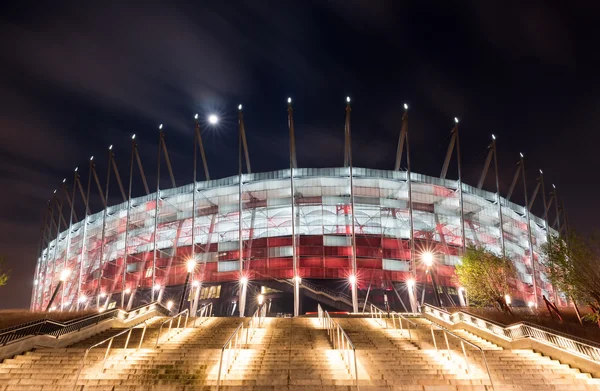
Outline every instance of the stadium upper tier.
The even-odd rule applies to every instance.
[[[195,183],[178,187],[136,198],[91,215],[62,232],[43,249],[36,273],[38,284],[32,300],[32,308],[45,308],[62,275],[64,281],[62,303],[66,307],[88,300],[94,304],[98,297],[116,301],[121,294],[183,284],[187,274],[187,262],[195,257],[196,265],[192,278],[203,283],[238,281],[242,272],[250,279],[290,278],[297,274],[303,278],[322,279],[347,278],[353,271],[353,243],[356,247],[356,268],[360,288],[375,277],[404,282],[411,273],[411,217],[415,243],[414,266],[420,270],[419,254],[426,250],[434,253],[440,285],[451,287],[454,265],[458,262],[464,235],[467,243],[483,246],[499,254],[503,251],[515,262],[518,273],[517,290],[525,302],[533,299],[531,253],[533,248],[538,294],[554,294],[540,262],[541,248],[547,237],[547,223],[541,218],[528,214],[526,209],[492,193],[462,183],[462,203],[457,181],[411,173],[412,213],[410,208],[407,172],[356,168],[352,168],[353,190],[350,186],[350,167],[340,168],[296,168],[291,182],[289,169],[261,173],[243,174],[241,184],[238,176]],[[292,243],[292,220],[295,224],[296,247],[295,258]],[[418,280],[425,279],[422,272],[415,274]],[[294,189],[294,209],[291,202],[292,185]],[[240,243],[243,249],[240,263]]]

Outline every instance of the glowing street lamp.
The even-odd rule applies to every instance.
[[[208,120],[209,124],[214,125],[218,124],[219,120],[219,117],[215,114],[211,114],[208,116]]]
[[[194,270],[196,265],[196,261],[194,259],[190,259],[189,261],[188,259],[186,266],[187,264],[187,269],[188,273],[192,273]]]
[[[60,281],[64,283],[67,279],[70,274],[70,270],[68,269],[66,269],[62,271],[60,277]]]
[[[356,281],[356,276],[354,275],[350,275],[349,277],[349,281],[352,287],[354,287],[356,283],[357,279]]]
[[[184,301],[188,288],[190,277],[194,271],[196,266],[196,261],[194,258],[190,258],[187,262],[186,264],[187,268],[187,272],[186,279],[184,284],[180,302],[179,305],[179,312],[181,312],[183,307]]]
[[[70,274],[70,270],[68,269],[64,269],[61,273],[60,275],[59,282],[56,286],[48,304],[45,311],[49,311],[54,309],[56,308],[52,306],[52,304],[59,290],[65,282],[69,276]],[[61,300],[61,310],[62,310],[64,298],[64,294],[63,293]]]
[[[131,293],[131,289],[129,288],[128,288],[124,290],[125,294],[129,294]],[[160,285],[159,288],[157,289],[160,289]]]
[[[153,287],[154,290],[156,291],[160,291],[161,289],[162,288],[160,284],[155,284]]]
[[[427,268],[426,273],[430,273],[431,277],[432,285],[437,303],[438,306],[441,306],[441,299],[440,299],[437,285],[435,277],[435,273],[433,267],[434,256],[432,252],[427,251],[422,254],[422,260],[424,264],[425,264]]]
[[[263,294],[259,294],[257,297],[257,301],[259,306],[262,306],[264,302],[264,296]]]
[[[428,268],[432,266],[433,264],[433,254],[430,252],[424,252],[422,255],[422,259],[424,263]]]
[[[414,289],[415,284],[415,280],[412,278],[411,278],[406,281],[407,287],[412,289],[413,287]]]
[[[240,282],[243,286],[247,285],[248,281],[248,278],[245,276],[243,276],[240,278]]]
[[[171,310],[173,306],[173,304],[174,304],[172,300],[169,300],[166,305],[166,308],[169,310]]]

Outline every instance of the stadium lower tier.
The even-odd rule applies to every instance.
[[[206,287],[238,283],[242,277],[264,284],[283,284],[297,275],[307,283],[323,283],[322,288],[349,295],[348,286],[337,284],[356,274],[360,296],[371,290],[400,290],[413,275],[418,286],[431,286],[433,273],[438,290],[450,302],[456,300],[459,287],[454,277],[454,267],[460,260],[463,243],[484,247],[498,254],[505,253],[515,264],[518,278],[513,283],[513,303],[527,303],[543,296],[556,297],[543,268],[542,247],[549,234],[556,234],[545,221],[531,214],[524,208],[489,192],[453,181],[412,173],[409,182],[406,172],[354,168],[351,188],[349,168],[294,169],[293,181],[288,170],[250,174],[192,184],[132,199],[81,219],[44,245],[37,264],[31,309],[46,309],[54,295],[52,307],[67,309],[105,304],[118,306],[149,299],[176,287],[182,288],[189,276],[190,285]],[[425,273],[421,255],[426,252],[433,254],[432,273]],[[238,292],[232,288],[223,298],[232,303]],[[414,265],[411,264],[410,237],[414,237]],[[356,273],[353,267],[353,248],[356,252]],[[195,265],[188,277],[189,261]]]

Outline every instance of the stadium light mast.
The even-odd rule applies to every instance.
[[[408,187],[408,196],[410,232],[410,257],[409,268],[411,275],[410,279],[414,282],[406,286],[413,291],[409,295],[411,310],[413,313],[417,312],[416,293],[416,285],[415,283],[417,270],[416,269],[415,251],[414,228],[413,211],[412,190],[410,151],[408,135],[408,111],[409,107],[407,103],[403,103],[404,112],[402,116],[402,124],[398,143],[395,168],[395,171],[399,171],[401,164],[404,147],[404,144],[406,144],[407,183]]]
[[[358,289],[357,272],[356,249],[355,222],[353,174],[352,154],[351,133],[351,107],[350,103],[351,101],[350,97],[346,97],[346,106],[345,113],[346,111],[345,124],[345,166],[349,167],[350,185],[350,204],[352,219],[351,229],[352,251],[352,273],[350,277],[350,282],[352,293],[352,304],[354,313],[358,313]]]
[[[523,185],[524,190],[525,210],[526,214],[528,237],[528,241],[530,257],[531,266],[534,297],[533,301],[536,309],[538,306],[538,301],[537,282],[536,275],[535,256],[533,248],[533,241],[531,231],[531,224],[527,186],[525,171],[524,160],[524,155],[520,152],[520,166]]]
[[[496,143],[496,137],[493,133],[491,136],[492,140],[491,144],[488,146],[489,150],[479,182],[477,187],[480,191],[483,186],[485,180],[492,160],[493,158],[494,164],[495,177],[496,193],[496,200],[498,207],[499,220],[500,228],[500,242],[501,252],[502,256],[505,256],[505,245],[504,236],[503,221],[501,200],[499,186],[499,180],[498,165]]]
[[[238,204],[239,218],[238,222],[239,256],[239,280],[241,287],[240,286],[239,305],[239,311],[240,317],[244,317],[248,282],[248,277],[244,275],[243,234],[242,226],[243,222],[243,204],[242,200],[243,188],[243,178],[242,171],[243,165],[242,156],[243,150],[245,151],[246,165],[248,173],[251,173],[249,154],[247,146],[243,114],[241,104],[238,107],[238,125],[239,129],[238,146],[238,188],[239,192],[238,197]]]
[[[72,198],[70,202],[70,211],[69,226],[67,235],[67,239],[65,253],[65,257],[63,262],[63,266],[62,271],[67,270],[68,265],[67,264],[69,257],[72,231],[74,211],[74,207],[76,195],[76,191],[79,180],[78,167],[76,167],[74,171],[73,192]],[[66,287],[66,278],[62,282],[63,288],[62,286],[61,297],[60,310],[63,311],[64,309],[64,303]]]
[[[290,152],[290,178],[291,200],[291,218],[292,240],[293,275],[294,293],[294,315],[295,317],[299,316],[300,308],[300,286],[301,278],[298,273],[297,256],[296,229],[295,192],[294,181],[294,169],[297,168],[296,151],[292,101],[291,97],[287,99],[288,106],[287,110],[288,114],[288,120]]]

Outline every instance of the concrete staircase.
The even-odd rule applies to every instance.
[[[157,349],[155,345],[162,318],[155,318],[147,329],[141,349],[137,350],[142,331],[140,327],[133,330],[128,349],[124,349],[126,334],[115,338],[109,355],[103,365],[106,345],[93,349],[90,353],[75,389],[93,391],[175,391],[212,390],[216,389],[221,348],[239,324],[249,319],[231,318],[208,318],[200,327],[183,329],[163,330]],[[448,340],[453,351],[449,354],[439,345],[445,340],[441,331],[434,331],[440,351],[434,350],[428,320],[417,320],[423,327],[417,331],[419,340],[410,341],[408,332],[390,328],[386,329],[374,320],[366,318],[336,318],[357,348],[358,384],[361,390],[434,391],[477,391],[492,390],[479,350],[467,349],[471,371],[466,373],[461,356],[456,355],[461,342],[453,337]],[[261,328],[248,330],[248,344],[240,352],[230,369],[221,375],[221,390],[354,390],[354,382],[339,351],[333,349],[317,318],[265,318]],[[529,350],[505,350],[473,334],[460,330],[454,333],[484,348],[496,391],[600,390],[600,380]],[[24,390],[39,391],[73,390],[86,348],[123,330],[111,329],[66,348],[58,349],[40,348],[0,363],[0,391]]]

